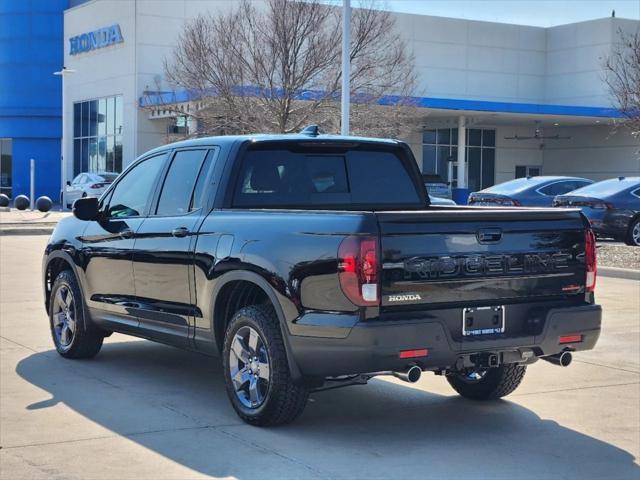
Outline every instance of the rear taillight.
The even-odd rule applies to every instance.
[[[596,202],[589,205],[586,205],[594,209],[613,209],[616,207],[612,204],[607,202]]]
[[[103,183],[95,183],[90,186],[91,189],[99,189],[104,187],[106,185]]]
[[[596,249],[596,241],[595,236],[592,230],[588,229],[585,232],[585,265],[586,273],[585,290],[588,292],[592,292],[595,290],[597,270]]]
[[[338,268],[340,285],[343,292],[351,302],[359,306],[379,306],[379,289],[378,278],[379,258],[378,237],[368,237],[348,236],[341,242],[338,252]]]
[[[522,204],[517,200],[511,198],[505,197],[503,198],[497,198],[496,201],[499,204],[503,206],[519,206]]]

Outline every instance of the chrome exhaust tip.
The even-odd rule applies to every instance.
[[[409,383],[415,383],[421,378],[422,370],[416,365],[411,365],[406,370],[402,371],[397,371],[391,372],[393,376]]]
[[[567,367],[571,364],[572,360],[572,354],[567,351],[558,354],[550,356],[540,357],[543,359],[555,365],[563,367]]]

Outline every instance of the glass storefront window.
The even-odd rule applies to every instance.
[[[82,172],[121,172],[123,167],[122,154],[123,112],[123,101],[122,96],[114,96],[81,102],[74,104],[74,162],[74,177]]]
[[[445,181],[449,181],[453,187],[456,183],[457,173],[456,161],[457,157],[458,128],[446,128],[444,129],[431,129],[423,131],[423,173],[431,175],[438,175]],[[478,129],[470,128],[466,130],[467,150],[467,167],[468,187],[472,190],[479,190],[493,185],[495,176],[495,129]],[[450,160],[454,161],[451,168],[449,164]]]
[[[424,130],[423,135],[423,144],[436,144],[436,132],[435,128],[430,130]]]
[[[98,111],[98,116],[97,120],[98,128],[98,135],[102,136],[106,135],[106,117],[107,113],[106,108],[106,99],[104,98],[98,101],[99,106]]]
[[[4,194],[12,198],[12,139],[0,139],[0,193]]]

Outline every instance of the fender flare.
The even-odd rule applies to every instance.
[[[78,267],[72,256],[68,252],[61,250],[52,250],[47,256],[42,273],[43,277],[43,287],[45,298],[45,305],[47,312],[47,317],[49,314],[49,309],[50,305],[47,296],[48,294],[46,285],[47,277],[47,272],[50,264],[53,260],[60,259],[64,260],[70,267],[75,277],[82,295],[83,316],[83,320],[81,324],[83,329],[86,330],[87,328],[86,322],[89,317],[89,313],[85,299],[85,293],[83,284],[81,280],[81,277],[78,273]]]
[[[292,379],[299,382],[302,378],[301,372],[293,357],[291,346],[289,340],[289,333],[283,309],[273,288],[265,278],[254,272],[247,270],[235,270],[224,274],[219,278],[212,292],[213,299],[211,317],[212,321],[211,330],[215,334],[214,324],[215,324],[214,312],[220,290],[228,283],[234,281],[247,281],[253,283],[264,291],[274,308],[277,316],[287,356],[287,361]]]

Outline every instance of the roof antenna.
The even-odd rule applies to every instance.
[[[316,137],[320,134],[319,129],[317,125],[310,125],[306,127],[299,133],[306,135]]]

